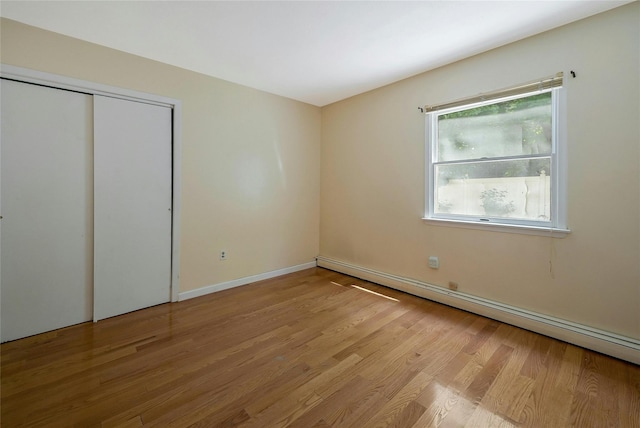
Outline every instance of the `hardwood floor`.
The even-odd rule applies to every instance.
[[[508,325],[320,268],[316,268],[178,303],[166,304],[102,321],[83,324],[1,345],[1,414],[3,427],[140,427],[205,427],[228,426],[251,427],[406,427],[455,426],[482,427],[505,426],[555,427],[640,427],[640,367]]]

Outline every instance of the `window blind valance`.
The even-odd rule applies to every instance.
[[[561,87],[563,83],[563,72],[559,72],[554,76],[549,77],[539,80],[513,87],[492,92],[477,95],[477,96],[457,100],[446,103],[435,105],[426,105],[423,110],[426,113],[478,103],[529,93],[551,89],[557,87]]]

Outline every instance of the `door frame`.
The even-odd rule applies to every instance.
[[[181,126],[182,114],[181,101],[176,99],[88,81],[72,78],[60,75],[3,64],[0,64],[0,77],[7,79],[46,86],[54,88],[84,93],[90,95],[99,95],[168,107],[172,109],[172,207],[171,266],[170,301],[174,302],[178,301],[180,271],[180,230],[181,208]]]

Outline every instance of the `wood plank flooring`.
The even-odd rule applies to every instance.
[[[567,427],[640,427],[640,367],[524,330],[323,269],[312,269],[182,302],[166,304],[98,322],[82,324],[1,345],[1,421],[3,427],[320,427]]]

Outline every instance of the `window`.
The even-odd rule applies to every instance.
[[[428,202],[426,219],[468,224],[496,225],[547,230],[565,230],[564,154],[560,139],[560,104],[562,75],[540,82],[488,95],[481,99],[473,99],[427,108],[428,171],[427,176]]]

